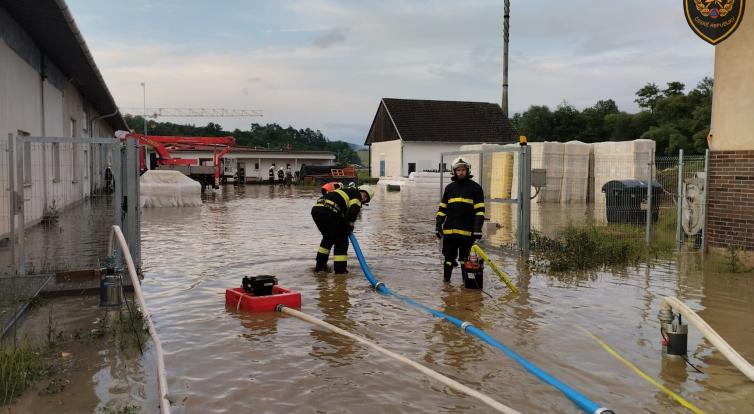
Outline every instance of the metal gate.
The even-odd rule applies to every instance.
[[[35,137],[9,134],[7,143],[0,143],[7,156],[0,158],[0,185],[3,190],[0,201],[0,325],[2,337],[25,310],[31,300],[43,291],[65,291],[90,289],[98,284],[98,279],[93,279],[107,258],[107,248],[111,225],[117,224],[123,228],[138,264],[140,256],[138,206],[138,177],[136,145],[132,140],[124,144],[113,138],[77,138]]]

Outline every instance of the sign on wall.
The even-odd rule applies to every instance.
[[[687,22],[693,31],[704,40],[713,45],[716,45],[728,38],[739,27],[744,14],[745,0],[684,0],[684,10]]]

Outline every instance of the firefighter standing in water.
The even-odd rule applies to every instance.
[[[327,264],[330,250],[334,245],[333,268],[335,274],[347,274],[347,252],[349,244],[348,236],[353,230],[355,221],[363,204],[369,204],[374,194],[374,189],[368,185],[363,185],[357,188],[352,187],[340,188],[328,192],[318,199],[311,212],[314,221],[322,235],[322,238],[316,258],[315,272],[327,271]]]
[[[453,160],[451,183],[446,186],[436,216],[436,237],[443,239],[442,251],[444,258],[444,281],[449,283],[454,267],[458,266],[457,258],[462,264],[466,261],[472,246],[482,235],[481,231],[485,213],[484,192],[481,186],[472,180],[470,163],[460,157]]]

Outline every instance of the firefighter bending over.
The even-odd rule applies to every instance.
[[[348,274],[347,267],[348,236],[353,230],[355,221],[363,204],[369,204],[374,194],[374,188],[368,185],[363,185],[357,188],[348,187],[336,189],[323,195],[318,199],[311,212],[314,221],[322,235],[322,238],[316,258],[316,264],[315,271],[320,272],[327,271],[327,264],[330,250],[334,244],[333,269],[336,274]]]
[[[449,283],[454,267],[458,266],[457,258],[462,264],[466,261],[472,246],[482,235],[481,231],[485,213],[484,192],[481,185],[471,180],[471,164],[460,157],[454,160],[452,164],[452,182],[446,186],[436,216],[436,236],[443,239],[442,251],[444,258],[444,281]]]

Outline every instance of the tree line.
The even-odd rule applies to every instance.
[[[210,122],[204,126],[198,126],[191,124],[179,124],[168,122],[158,122],[154,120],[148,120],[148,135],[177,136],[233,136],[236,141],[236,145],[283,151],[290,150],[316,150],[327,151],[336,153],[336,162],[346,164],[359,164],[360,160],[356,152],[349,143],[341,141],[333,141],[326,137],[321,131],[308,128],[304,129],[296,129],[291,126],[284,128],[276,123],[262,125],[257,123],[251,123],[249,130],[236,129],[232,131],[223,130],[220,124]],[[137,133],[143,133],[144,117],[127,114],[124,118],[129,126]]]
[[[595,104],[580,111],[565,101],[552,110],[544,105],[532,105],[526,112],[514,114],[511,120],[518,130],[531,141],[555,141],[566,142],[572,140],[579,140],[587,143],[605,141],[622,141],[638,139],[650,139],[656,141],[656,155],[676,155],[679,149],[683,149],[686,154],[703,154],[706,148],[711,116],[713,79],[705,77],[691,90],[686,93],[684,84],[680,82],[668,82],[665,88],[660,88],[656,83],[648,83],[636,92],[636,102],[641,109],[638,113],[631,114],[620,110],[613,99],[601,100]]]

